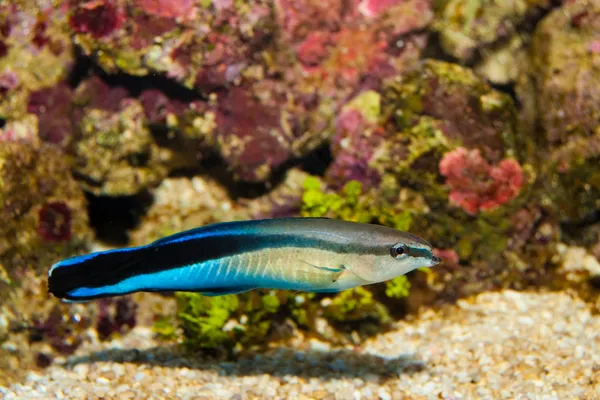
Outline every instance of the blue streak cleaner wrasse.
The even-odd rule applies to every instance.
[[[362,285],[385,281],[419,268],[433,266],[440,262],[433,254],[431,244],[414,235],[382,226],[322,218],[282,218],[221,223],[190,230],[166,237],[144,246],[105,251],[73,257],[54,264],[49,271],[48,281],[49,291],[57,297],[70,301],[83,301],[137,292],[190,291],[212,296],[237,293],[259,288],[321,292],[336,292]]]

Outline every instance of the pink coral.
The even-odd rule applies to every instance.
[[[600,40],[595,40],[589,44],[588,48],[590,52],[598,54],[599,52],[600,54]]]
[[[458,267],[460,260],[458,255],[455,250],[451,249],[437,249],[437,248],[433,250],[434,255],[438,257],[442,260],[442,264],[446,267],[454,269]]]
[[[307,36],[307,38],[299,45],[296,53],[300,62],[306,66],[315,66],[321,63],[327,56],[329,51],[327,47],[331,44],[330,39],[330,34],[326,32],[313,32]]]
[[[350,180],[356,180],[360,182],[366,187],[371,187],[380,183],[380,176],[377,171],[369,167],[369,161],[373,154],[375,149],[383,140],[383,131],[364,119],[360,111],[350,109],[341,113],[337,120],[337,131],[332,142],[332,149],[335,159],[328,169],[326,175],[328,181],[332,187],[340,188]]]
[[[520,165],[515,160],[505,159],[495,166],[490,165],[481,155],[478,149],[470,151],[461,147],[446,154],[440,162],[439,167],[441,174],[447,178],[447,184],[451,187],[450,201],[464,209],[467,213],[474,214],[483,210],[490,210],[506,203],[516,197],[523,183],[523,173]]]
[[[71,17],[70,22],[71,27],[77,32],[82,33],[88,33],[97,38],[107,36],[120,27],[124,20],[124,11],[118,6],[114,0],[91,0],[89,1],[76,1],[76,7]]]
[[[318,61],[318,68],[309,68],[308,72],[323,79],[331,79],[334,84],[349,86],[357,85],[363,75],[376,76],[381,73],[382,77],[394,71],[385,67],[387,56],[385,52],[388,46],[386,38],[384,34],[371,27],[371,29],[359,28],[345,28],[336,33],[320,33],[319,36],[313,34],[309,36],[299,49],[298,54],[300,60],[304,62],[303,57],[309,61]],[[310,50],[303,53],[303,46]],[[327,50],[326,45],[331,46],[331,51]]]
[[[194,0],[136,0],[136,5],[141,9],[148,14],[166,18],[173,18],[191,19],[196,15],[195,2]]]
[[[343,0],[275,0],[275,8],[278,15],[279,25],[283,30],[284,35],[291,40],[304,37],[314,30],[322,30],[333,31],[340,28],[343,12],[346,7]]]
[[[360,2],[358,7],[359,11],[364,15],[368,17],[376,16],[391,7],[399,3],[402,0],[364,0]]]

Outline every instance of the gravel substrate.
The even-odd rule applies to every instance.
[[[0,398],[19,399],[75,398],[80,399],[250,399],[257,398],[280,399],[573,399],[600,399],[600,316],[592,315],[585,303],[567,293],[521,293],[507,291],[500,293],[487,293],[440,311],[428,311],[413,320],[399,322],[393,330],[370,340],[359,348],[331,349],[325,343],[299,340],[296,348],[275,348],[263,354],[233,362],[213,362],[183,357],[167,347],[160,347],[147,328],[137,328],[123,338],[107,343],[92,343],[82,348],[64,364],[57,363],[42,372],[31,372],[25,381],[0,390]]]

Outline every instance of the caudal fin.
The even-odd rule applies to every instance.
[[[122,287],[121,282],[128,278],[137,275],[148,253],[145,247],[112,250],[73,257],[54,264],[50,269],[48,275],[48,288],[50,293],[59,298],[69,301],[85,301],[105,297],[127,294],[137,290],[127,287]]]

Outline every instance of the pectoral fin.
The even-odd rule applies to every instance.
[[[339,278],[346,270],[345,266],[341,265],[338,267],[324,267],[315,265],[304,260],[302,260],[303,262],[320,271],[326,272],[326,273],[330,274],[331,280],[331,282],[336,282]]]

